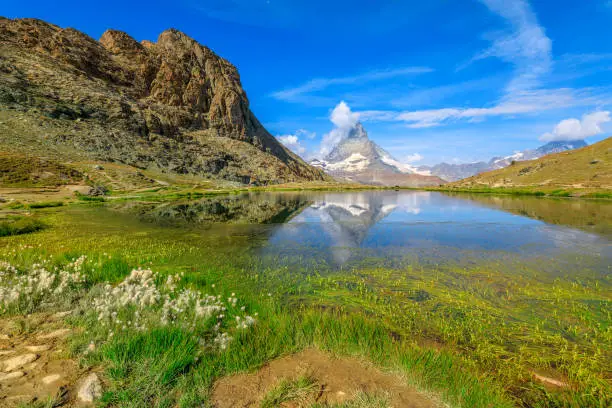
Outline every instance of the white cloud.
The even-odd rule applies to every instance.
[[[541,136],[540,140],[545,142],[556,141],[565,141],[580,140],[603,133],[604,131],[601,126],[603,124],[611,121],[610,115],[610,111],[598,111],[593,113],[583,115],[581,120],[573,118],[563,120],[556,125],[552,132],[546,133]]]
[[[408,155],[403,158],[403,162],[406,163],[410,163],[417,162],[423,160],[423,156],[418,153],[414,153]]]
[[[302,143],[304,138],[312,140],[317,136],[316,132],[312,132],[305,129],[297,129],[293,134],[277,135],[276,137],[283,145],[291,150],[295,153],[306,159],[310,158],[312,154],[307,153],[307,149]]]
[[[322,159],[329,154],[338,143],[347,137],[350,131],[357,123],[359,119],[359,114],[352,112],[349,106],[342,100],[332,111],[330,115],[330,121],[334,124],[335,128],[323,136],[318,154]]]
[[[338,128],[346,128],[350,129],[355,126],[359,119],[359,115],[351,111],[350,107],[342,100],[332,111],[330,117],[331,122]]]
[[[412,128],[425,128],[437,126],[453,121],[464,120],[470,122],[477,122],[487,117],[500,116],[510,116],[522,114],[532,114],[549,110],[562,108],[610,103],[610,95],[606,94],[600,95],[594,95],[588,90],[579,91],[567,88],[542,89],[518,92],[503,98],[494,106],[482,108],[447,108],[411,111],[366,111],[358,112],[361,120],[365,121],[398,122],[406,122],[406,126]]]
[[[546,35],[543,28],[539,24],[536,16],[527,0],[481,0],[491,11],[504,19],[507,24],[506,30],[488,34],[488,38],[491,43],[490,47],[475,56],[471,62],[491,57],[496,57],[515,66],[515,76],[506,87],[506,93],[510,94],[539,87],[540,77],[549,72],[552,64],[552,42]]]
[[[283,145],[299,155],[303,155],[306,151],[306,149],[301,143],[298,136],[289,134],[290,135],[280,135],[276,137]]]
[[[382,70],[373,71],[351,76],[331,78],[315,78],[299,86],[278,91],[270,95],[276,99],[288,102],[309,102],[313,97],[317,101],[324,97],[309,95],[315,92],[320,91],[335,85],[360,84],[402,76],[409,76],[432,72],[433,70],[427,67],[405,67],[405,68]]]
[[[480,0],[492,12],[503,18],[507,24],[505,30],[488,34],[487,39],[491,42],[490,46],[472,58],[471,63],[490,57],[498,58],[514,66],[514,75],[505,88],[502,96],[494,105],[482,107],[451,107],[436,109],[409,111],[369,111],[360,113],[363,120],[389,121],[405,122],[408,128],[427,128],[441,125],[452,121],[465,120],[471,123],[481,121],[490,116],[509,116],[521,114],[530,114],[550,110],[593,103],[595,98],[585,95],[585,91],[577,91],[565,88],[545,89],[541,87],[542,77],[550,71],[552,64],[552,43],[545,33],[527,0]],[[440,89],[442,93],[456,91],[453,87]],[[476,82],[465,86],[481,86]]]

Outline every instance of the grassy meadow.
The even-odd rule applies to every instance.
[[[314,346],[336,354],[362,356],[403,377],[409,383],[452,407],[606,407],[611,405],[610,366],[612,340],[610,281],[591,276],[585,259],[585,272],[572,277],[541,273],[538,263],[526,264],[508,258],[495,261],[433,265],[412,258],[401,267],[384,268],[368,262],[349,271],[318,273],[308,269],[294,270],[286,266],[269,267],[249,255],[247,250],[261,244],[248,233],[218,236],[194,229],[184,230],[143,223],[104,210],[105,203],[87,202],[61,207],[29,208],[46,227],[20,235],[8,234],[0,242],[0,296],[0,317],[18,320],[28,313],[75,310],[67,321],[78,333],[71,338],[71,354],[84,365],[102,368],[107,385],[100,406],[151,407],[186,407],[208,405],[214,379],[233,373],[255,369],[273,358]],[[305,379],[301,384],[281,384],[265,399],[272,405],[309,384]],[[385,406],[377,396],[365,396],[345,407]],[[553,378],[565,384],[559,388],[536,378]],[[60,276],[47,286],[41,284],[50,273]],[[20,288],[36,296],[9,296]]]

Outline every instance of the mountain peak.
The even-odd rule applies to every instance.
[[[368,139],[368,135],[367,132],[361,123],[362,122],[357,122],[357,123],[351,130],[348,135],[348,138],[353,139]]]
[[[310,162],[313,166],[324,169],[330,175],[367,184],[380,185],[397,185],[412,186],[437,185],[443,182],[440,178],[430,176],[428,172],[420,172],[416,168],[399,162],[381,147],[368,138],[368,133],[359,121],[351,130],[346,138],[339,142],[327,156],[320,160],[314,160]]]

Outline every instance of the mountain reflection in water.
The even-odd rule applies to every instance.
[[[528,197],[449,195],[434,192],[377,190],[354,192],[283,192],[249,193],[173,203],[126,204],[120,210],[137,215],[140,220],[185,231],[198,231],[214,240],[215,236],[245,236],[256,257],[294,265],[316,262],[335,268],[370,259],[386,262],[386,267],[399,258],[416,257],[421,262],[446,262],[466,259],[466,253],[482,258],[502,259],[505,254],[552,259],[570,258],[576,254],[602,265],[612,263],[610,240],[612,204],[607,202],[564,200]]]
[[[538,220],[495,209],[472,200],[454,197],[433,192],[393,191],[365,191],[348,193],[320,193],[307,195],[311,204],[285,224],[278,226],[270,238],[268,251],[283,251],[311,253],[315,248],[329,256],[330,262],[338,266],[344,265],[351,259],[372,256],[390,258],[407,255],[456,257],[458,251],[471,251],[481,253],[489,251],[501,251],[532,255],[558,256],[563,250],[595,252],[598,256],[611,248],[607,237],[574,229],[550,225]],[[554,202],[550,205],[567,205],[572,203]]]

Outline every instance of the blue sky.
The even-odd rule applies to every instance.
[[[139,40],[155,40],[160,32],[172,26],[184,32],[237,65],[253,111],[272,133],[305,156],[319,155],[337,141],[356,120],[361,120],[372,138],[399,159],[425,165],[440,162],[470,162],[541,145],[544,141],[584,138],[590,143],[611,135],[612,77],[612,0],[439,0],[421,1],[395,0],[244,0],[106,1],[102,3],[75,1],[4,2],[0,14],[7,17],[37,17],[62,26],[74,27],[98,39],[107,27],[123,30]]]

